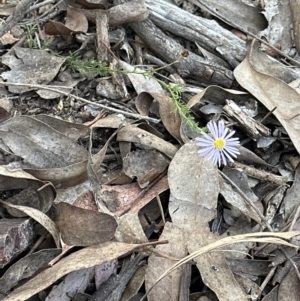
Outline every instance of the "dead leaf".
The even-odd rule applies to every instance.
[[[299,135],[300,123],[300,115],[296,113],[300,111],[300,96],[298,92],[282,81],[269,75],[257,71],[256,65],[261,63],[256,61],[259,44],[254,40],[251,45],[251,49],[249,54],[241,64],[234,70],[234,74],[239,84],[249,91],[253,95],[264,105],[266,106],[268,110],[276,109],[273,113],[288,133],[297,151],[300,152],[300,139]]]
[[[63,63],[64,63],[65,59],[51,54],[45,50],[39,50],[27,48],[16,47],[14,48],[16,56],[8,54],[2,55],[2,63],[10,67],[11,71],[6,71],[1,74],[2,78],[8,82],[16,83],[31,84],[47,84],[52,81],[57,74]],[[28,91],[35,90],[35,88],[26,87],[20,86],[9,86],[9,92],[20,94]]]
[[[81,146],[68,137],[58,132],[54,129],[46,124],[34,118],[26,116],[19,116],[9,119],[0,125],[0,136],[2,140],[2,148],[8,152],[23,158],[22,167],[39,179],[50,181],[56,185],[58,184],[71,186],[84,181],[87,176],[87,151]]]
[[[81,137],[88,135],[89,131],[88,127],[82,124],[69,122],[48,115],[40,114],[42,115],[36,115],[31,117],[35,119],[36,119],[48,125],[52,128],[64,135],[70,138],[74,141],[76,141]]]
[[[127,285],[125,290],[120,301],[128,301],[137,294],[143,284],[145,280],[145,278],[146,266],[143,266],[137,270]]]
[[[130,177],[133,178],[137,177],[137,180],[141,188],[144,188],[151,182],[167,168],[169,164],[169,160],[159,152],[155,150],[138,150],[129,153],[124,159],[123,162],[123,172]]]
[[[6,206],[17,209],[21,211],[22,211],[35,220],[40,224],[52,235],[54,240],[57,247],[58,249],[60,246],[60,238],[58,229],[56,225],[47,215],[36,209],[25,206],[20,206],[11,204],[0,200],[0,202],[4,204]]]
[[[110,215],[100,212],[89,210],[84,209],[71,205],[67,203],[62,202],[57,205],[57,213],[56,222],[61,232],[62,239],[65,243],[69,245],[82,246],[86,246],[93,245],[106,242],[112,239],[114,236],[117,225],[116,220]]]
[[[85,16],[81,11],[81,10],[71,7],[68,7],[65,21],[65,26],[70,29],[74,32],[82,32],[86,33],[88,29],[88,22]]]
[[[159,111],[160,117],[164,125],[168,131],[178,142],[183,143],[180,134],[180,128],[181,122],[180,114],[174,111],[174,104],[169,96],[162,94],[141,92],[136,99],[135,104],[140,114],[148,116],[152,102],[155,100],[159,103]]]
[[[174,259],[174,260],[162,257],[151,255],[148,260],[148,266],[146,270],[145,280],[146,292],[150,289],[162,273],[172,266],[177,258],[181,258],[186,255],[186,250],[184,233],[179,226],[168,222],[165,226],[163,232],[160,237],[160,240],[168,239],[169,243],[168,245],[157,246],[155,250],[159,253]],[[148,295],[147,300],[151,301],[164,300],[178,300],[179,294],[180,283],[182,268],[178,268],[168,276],[163,279],[163,280],[156,284],[152,291]]]
[[[10,33],[7,33],[5,34],[2,36],[1,35],[0,41],[3,46],[8,45],[14,44],[16,42],[20,40],[16,38]]]
[[[124,123],[125,119],[125,117],[123,116],[111,114],[112,115],[109,115],[104,118],[102,118],[91,124],[91,128],[115,128],[115,129],[119,128],[122,123]],[[88,125],[89,123],[85,124]]]
[[[285,277],[280,284],[278,291],[278,300],[283,301],[295,301],[299,300],[300,296],[299,277],[298,279],[297,273],[294,268],[291,268],[287,275]],[[295,263],[298,269],[299,269],[300,265],[298,259]]]
[[[56,35],[69,36],[72,32],[77,33],[81,32],[86,33],[88,29],[88,22],[86,17],[80,9],[72,8],[73,7],[68,7],[65,21],[65,25],[59,22],[54,21],[50,20],[47,24],[46,22],[44,29],[46,34],[51,35]]]
[[[89,268],[103,263],[104,262],[112,260],[136,249],[143,245],[136,245],[113,242],[108,242],[103,244],[89,247],[76,252],[64,258],[55,265],[43,271],[23,285],[14,290],[14,291],[2,300],[7,301],[23,301],[27,299],[48,287],[59,279],[73,271],[76,271],[85,268]]]
[[[234,0],[228,0],[223,2],[216,0],[189,0],[193,3],[206,11],[206,7],[209,7],[212,13],[214,12],[222,17],[222,21],[228,23],[230,26],[239,28],[244,29],[248,31],[256,33],[262,30],[267,27],[266,19],[262,16],[260,7],[250,6],[243,2],[237,2]],[[234,16],[234,18],[231,17]]]
[[[53,287],[53,288],[47,296],[48,297],[44,300],[47,301],[52,301],[56,300],[65,301],[69,300],[79,293],[84,293],[87,287],[90,282],[90,280],[93,276],[93,268],[86,268],[88,269],[83,269],[71,272],[64,279],[59,285]]]
[[[196,144],[192,141],[181,147],[174,157],[169,166],[168,179],[171,193],[170,197],[169,210],[173,222],[184,234],[184,243],[189,253],[191,253],[203,246],[208,245],[213,242],[218,241],[219,236],[211,233],[208,223],[216,216],[217,200],[219,192],[218,177],[218,169],[209,161],[204,161],[203,157],[199,157]],[[224,254],[218,253],[211,253],[195,258],[197,265],[204,283],[214,291],[220,300],[224,301],[235,300],[247,300],[247,296],[239,286],[227,264]]]
[[[56,191],[52,184],[48,183],[46,185],[41,183],[35,182],[31,182],[28,187],[24,187],[24,189],[18,193],[6,199],[7,202],[14,205],[20,205],[34,208],[44,213],[46,213],[51,207],[56,196]],[[15,217],[23,217],[27,215],[17,210],[7,208],[9,214]]]
[[[178,149],[172,144],[160,138],[133,125],[126,125],[118,132],[117,141],[120,141],[135,142],[155,148],[166,155],[171,158],[174,156]]]
[[[8,268],[4,275],[0,278],[0,282],[1,292],[8,293],[14,286],[18,284],[19,281],[29,278],[42,268],[47,268],[49,262],[61,253],[61,249],[44,249],[32,254],[26,256],[22,258]]]
[[[120,217],[118,227],[115,236],[117,240],[121,242],[132,243],[140,243],[147,242],[148,240],[141,225],[138,215],[138,211],[134,213],[128,213]]]
[[[234,190],[231,185],[225,182],[222,177],[219,177],[220,192],[223,196],[227,202],[242,212],[242,213],[256,221],[259,225],[261,223],[261,219],[253,208],[248,205],[241,196],[241,195]]]

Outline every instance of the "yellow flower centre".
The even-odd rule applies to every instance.
[[[216,149],[220,150],[224,149],[226,145],[226,141],[222,138],[216,138],[214,142],[214,145]]]

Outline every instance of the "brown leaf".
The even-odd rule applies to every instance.
[[[132,178],[137,177],[137,180],[141,188],[145,187],[160,174],[166,169],[169,164],[169,160],[159,152],[155,150],[138,150],[129,153],[124,159],[123,162],[123,170],[125,174]]]
[[[253,32],[258,32],[264,29],[268,25],[264,17],[261,13],[261,10],[259,6],[256,7],[248,5],[243,2],[232,0],[221,1],[217,0],[192,0],[191,2],[205,10],[205,7],[209,7],[213,13],[215,12],[222,17],[222,21],[226,22],[232,26],[237,25],[237,28],[241,28]]]
[[[81,32],[86,33],[88,29],[88,23],[87,19],[81,10],[75,8],[69,7],[68,6],[65,22],[65,26],[74,32]]]
[[[176,226],[181,228],[184,233],[184,243],[189,253],[218,240],[220,236],[211,233],[208,223],[216,216],[217,201],[219,192],[218,175],[218,169],[209,161],[204,161],[204,158],[199,156],[197,152],[198,149],[194,142],[189,142],[180,148],[172,160],[169,167],[168,178],[171,193],[169,207],[169,211],[173,222]],[[203,280],[216,294],[220,300],[240,300],[247,301],[246,295],[236,281],[231,271],[227,265],[224,254],[220,253],[211,253],[195,258],[199,270]],[[217,271],[212,270],[212,266],[216,267]]]
[[[14,48],[15,52],[15,56],[8,53],[2,56],[2,63],[10,67],[11,71],[2,72],[1,75],[3,79],[7,80],[7,82],[17,83],[32,84],[47,84],[52,81],[57,74],[62,65],[65,61],[65,58],[59,57],[52,54],[45,50],[40,50],[27,48],[23,48],[15,46]],[[9,91],[13,93],[23,93],[28,91],[35,90],[35,88],[26,87],[22,86],[9,86]]]
[[[48,232],[52,235],[56,245],[59,249],[60,245],[59,231],[56,225],[47,215],[40,211],[34,208],[32,208],[25,206],[12,205],[12,204],[0,200],[0,202],[4,204],[6,206],[17,209],[25,213],[32,218],[42,225]]]
[[[149,290],[159,277],[164,272],[173,265],[176,258],[181,258],[186,255],[186,250],[184,233],[179,226],[168,222],[165,226],[163,232],[160,237],[160,240],[168,239],[169,243],[168,245],[163,245],[157,246],[155,250],[161,254],[165,256],[172,257],[169,259],[158,256],[153,255],[149,257],[148,262],[148,266],[146,270],[145,281],[146,287],[146,291],[150,291]],[[174,271],[170,276],[163,279],[163,280],[156,284],[153,290],[147,296],[149,301],[166,300],[178,300],[182,267]],[[174,260],[170,259],[174,257]]]
[[[62,277],[70,273],[70,272],[95,266],[116,258],[134,250],[141,245],[136,245],[113,242],[108,242],[103,244],[89,247],[76,252],[63,259],[53,266],[43,271],[23,285],[14,290],[10,295],[3,299],[5,301],[23,301],[27,299],[48,287]]]
[[[174,156],[178,149],[172,144],[160,138],[133,125],[127,125],[121,129],[118,133],[117,140],[119,141],[136,142],[149,146],[153,147],[160,151],[166,155],[171,158]]]
[[[44,29],[45,33],[48,35],[56,35],[69,36],[72,32],[72,30],[71,30],[65,26],[65,25],[60,22],[49,20],[49,22],[45,24]]]
[[[81,32],[86,33],[88,29],[88,22],[86,17],[81,10],[75,8],[69,7],[68,7],[66,16],[65,25],[59,22],[50,20],[47,24],[46,22],[44,29],[46,34],[51,35],[57,35],[68,36],[72,33],[74,32],[76,33]]]
[[[23,158],[22,167],[37,178],[50,181],[54,184],[59,184],[62,186],[73,186],[83,181],[87,178],[87,151],[81,146],[68,137],[60,133],[50,126],[41,121],[31,117],[25,116],[20,116],[9,119],[0,125],[0,136],[2,140],[2,144],[5,149],[17,156]]]
[[[174,105],[170,97],[166,95],[155,93],[151,93],[141,92],[136,99],[135,104],[140,114],[144,115],[148,115],[150,110],[151,105],[154,99],[159,103],[159,113],[163,123],[166,128],[171,135],[176,138],[178,142],[183,143],[180,134],[180,129],[181,121],[180,114],[174,111]]]
[[[114,236],[117,225],[116,220],[111,216],[107,214],[90,210],[83,209],[69,204],[62,202],[58,204],[57,211],[57,219],[56,217],[57,224],[61,232],[62,239],[67,245],[86,246],[93,245],[106,242],[112,239]]]
[[[289,272],[282,281],[279,287],[278,294],[278,300],[281,301],[296,301],[300,300],[300,293],[299,278],[294,268],[291,268]],[[295,262],[296,265],[299,272],[300,265],[299,261]]]
[[[18,284],[19,281],[26,279],[30,277],[35,273],[42,268],[47,268],[48,263],[57,256],[61,253],[61,249],[44,249],[32,254],[26,256],[22,258],[15,263],[11,266],[9,268],[5,273],[0,279],[0,283],[1,291],[6,293],[10,291],[12,287]]]
[[[234,74],[239,84],[249,91],[254,96],[264,105],[270,110],[274,109],[276,106],[276,109],[273,113],[288,133],[298,152],[300,152],[300,137],[299,133],[300,123],[300,115],[296,112],[300,112],[300,95],[298,92],[282,81],[264,73],[257,71],[256,65],[262,63],[256,60],[257,53],[260,51],[258,43],[254,40],[251,46],[251,50],[249,54],[239,66],[234,70]]]

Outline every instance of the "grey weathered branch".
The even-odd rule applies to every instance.
[[[145,0],[146,5],[150,11],[150,15],[149,18],[159,27],[172,33],[175,35],[197,43],[202,47],[209,51],[217,54],[230,64],[234,68],[246,57],[246,43],[235,35],[230,31],[225,29],[214,20],[210,20],[194,15],[163,0],[158,0],[154,1],[150,0]]]

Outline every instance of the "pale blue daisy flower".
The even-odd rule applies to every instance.
[[[238,149],[240,145],[239,138],[231,138],[235,132],[228,129],[225,125],[223,121],[215,122],[211,121],[206,125],[210,131],[211,135],[201,132],[202,136],[201,138],[196,138],[196,144],[202,148],[198,152],[200,156],[202,156],[207,160],[212,160],[213,164],[217,166],[217,163],[220,168],[221,164],[227,165],[227,160],[233,162],[232,157],[236,158],[240,153]]]

